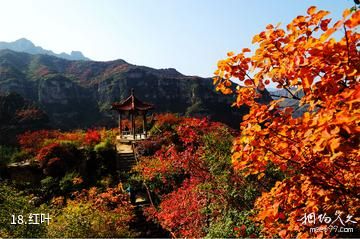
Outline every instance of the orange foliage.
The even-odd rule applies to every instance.
[[[119,213],[129,217],[126,222],[130,221],[133,217],[128,213],[134,208],[130,203],[129,196],[124,190],[121,183],[116,186],[117,187],[111,188],[107,188],[105,192],[101,192],[95,187],[93,187],[88,190],[84,189],[80,192],[74,192],[75,200],[73,201],[80,202],[84,202],[91,203],[93,207],[98,209],[105,210],[111,210]]]
[[[81,143],[84,139],[84,133],[81,131],[71,131],[69,132],[64,132],[60,135],[58,136],[58,140],[68,141],[77,142]]]
[[[92,187],[89,189],[83,189],[82,191],[73,193],[74,199],[65,201],[69,207],[75,207],[82,204],[88,204],[93,214],[97,213],[97,217],[92,220],[93,230],[104,233],[109,233],[106,235],[121,235],[127,231],[130,233],[129,224],[134,218],[134,206],[130,202],[128,194],[124,191],[121,183],[113,188],[108,188],[104,191],[99,191],[96,187]],[[53,200],[53,204],[58,205],[60,200]],[[100,224],[96,226],[98,222]],[[100,220],[99,222],[95,220]]]
[[[268,192],[264,192],[255,205],[259,215],[254,219],[262,224],[264,236],[288,238],[293,237],[320,237],[337,236],[329,230],[310,234],[309,225],[302,225],[299,219],[306,213],[325,213],[333,216],[337,210],[345,215],[358,215],[360,208],[359,194],[360,190],[358,180],[360,176],[359,144],[360,134],[360,87],[359,83],[360,55],[357,49],[359,45],[359,33],[354,29],[359,26],[360,11],[345,10],[343,18],[335,23],[325,17],[329,12],[310,7],[305,16],[297,16],[285,29],[269,24],[264,31],[254,36],[253,40],[258,46],[253,56],[246,56],[250,49],[244,48],[240,54],[228,53],[228,58],[218,61],[218,68],[215,73],[214,82],[216,89],[225,94],[234,93],[238,96],[234,105],[239,106],[246,104],[250,106],[250,111],[241,124],[241,135],[234,141],[232,160],[235,169],[239,170],[244,176],[254,174],[261,178],[269,164],[274,165],[288,177],[284,181],[280,181]],[[274,100],[268,105],[261,105],[255,101],[270,82],[289,92],[287,97],[299,101],[299,105],[308,105],[308,112],[297,118],[293,117],[294,108],[290,107],[281,110],[279,103],[284,99]],[[338,40],[330,37],[335,33],[340,31],[344,32],[344,36]],[[234,77],[244,84],[233,88]],[[305,95],[300,99],[295,93],[300,91]],[[327,226],[324,222],[315,226]]]
[[[170,113],[166,113],[164,114],[160,114],[156,116],[156,119],[157,125],[173,125],[179,123],[181,119],[175,115]]]
[[[98,144],[101,140],[101,135],[98,131],[94,129],[91,129],[87,131],[85,135],[84,140],[85,145],[93,145]]]
[[[28,131],[18,136],[18,141],[21,148],[27,152],[34,154],[35,153],[41,149],[45,140],[50,139],[56,139],[60,134],[60,132],[55,130],[40,130],[38,131],[34,131],[32,132]]]

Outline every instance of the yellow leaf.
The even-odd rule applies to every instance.
[[[321,35],[320,40],[322,42],[326,41],[329,37],[331,35],[334,33],[337,27],[334,26],[334,28],[331,28],[329,29]]]
[[[333,28],[338,28],[343,24],[343,20],[340,20],[335,23],[334,24]]]
[[[274,216],[278,214],[279,206],[280,206],[280,202],[274,202],[273,207],[273,214]]]
[[[310,15],[314,14],[316,12],[317,8],[314,6],[312,6],[308,8],[307,13]]]
[[[265,173],[260,173],[257,178],[260,179],[265,176]]]
[[[228,51],[227,56],[230,57],[234,55],[234,52],[232,51],[230,52],[229,53]]]
[[[213,77],[213,84],[215,85],[218,81],[219,80],[218,77]]]
[[[224,90],[223,88],[222,93],[226,95],[228,94],[232,94],[233,92],[231,89],[227,88],[225,89]]]
[[[252,42],[253,44],[260,41],[261,39],[262,38],[258,35],[255,35],[252,40]]]
[[[360,23],[360,10],[357,10],[351,17],[350,19],[345,22],[346,26],[350,28],[352,28],[357,27]]]
[[[334,153],[336,149],[340,146],[340,138],[335,138],[337,139],[332,139],[330,142],[330,148],[333,153]]]
[[[355,68],[351,69],[352,68],[346,70],[346,74],[348,77],[353,76],[355,76],[357,74],[357,70]]]
[[[324,196],[326,193],[324,189],[321,189],[316,193],[320,196]]]
[[[350,9],[345,9],[342,16],[344,17],[342,18],[345,18],[350,15],[351,12]]]
[[[322,138],[319,140],[318,140],[313,148],[313,151],[316,152],[320,152],[324,150],[324,146],[323,145],[324,139]]]
[[[308,77],[304,77],[304,79],[302,81],[302,85],[304,89],[305,90],[309,89],[311,87],[313,80],[313,79]]]
[[[262,131],[261,130],[261,126],[257,124],[255,124],[254,127],[253,127],[256,132]]]

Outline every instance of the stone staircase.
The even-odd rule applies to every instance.
[[[122,171],[129,172],[131,169],[135,164],[135,158],[134,153],[118,153],[117,157],[116,166],[118,170]]]
[[[135,215],[135,219],[130,223],[130,228],[138,233],[138,238],[169,238],[170,234],[159,225],[151,221],[147,221],[143,213],[143,207],[149,206],[149,201],[147,198],[146,190],[141,190],[134,192],[134,201],[130,202],[134,205]],[[117,155],[116,164],[117,170],[124,172],[129,172],[136,163],[136,158],[135,153],[132,146],[132,141],[117,140],[116,148],[117,150]]]
[[[126,142],[122,142],[118,140],[116,146],[117,153],[116,164],[116,169],[123,172],[129,172],[136,162],[135,161],[135,157],[131,141]]]

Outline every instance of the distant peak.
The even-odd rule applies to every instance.
[[[84,57],[84,56],[81,51],[71,51],[70,55],[76,57]]]
[[[16,42],[31,42],[32,43],[29,39],[25,38],[20,38],[15,41]]]
[[[25,38],[21,38],[17,40],[12,43],[19,44],[23,45],[21,46],[31,47],[35,47],[35,45],[29,40]]]
[[[64,53],[57,54],[50,50],[43,49],[43,48],[39,46],[35,46],[35,44],[31,41],[26,38],[21,38],[17,40],[12,42],[0,42],[0,50],[3,49],[8,49],[19,52],[23,52],[31,54],[41,54],[50,55],[58,57],[69,60],[90,60],[90,59],[86,57],[79,51],[72,51],[70,54]]]

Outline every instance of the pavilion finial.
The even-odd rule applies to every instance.
[[[134,88],[131,88],[131,95],[134,95]]]

